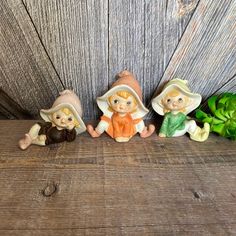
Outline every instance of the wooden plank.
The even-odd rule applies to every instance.
[[[111,0],[109,3],[109,78],[110,86],[115,80],[115,75],[122,70],[127,69],[133,72],[137,77],[137,78],[141,85],[143,81],[144,72],[144,68],[143,66],[145,45],[144,28],[144,20],[145,16],[144,11],[145,0],[132,0],[134,1],[127,0],[123,0],[115,1]]]
[[[25,5],[31,17],[43,43],[65,87],[72,89],[78,94],[82,101],[84,108],[84,117],[88,119],[96,119],[98,114],[98,109],[95,101],[96,97],[102,95],[108,86],[108,34],[107,30],[108,26],[108,5],[107,1],[99,0],[88,0],[84,1],[70,0],[62,0],[56,1],[44,0],[40,1],[36,0],[24,0]]]
[[[157,0],[153,1],[146,0],[138,1],[131,1],[124,0],[120,1],[110,1],[109,8],[109,71],[110,85],[114,80],[114,75],[118,72],[126,68],[134,72],[143,88],[143,95],[145,104],[149,101],[154,89],[157,85],[174,51],[185,28],[188,23],[194,9],[198,2],[197,0],[190,1],[180,6],[180,1]],[[188,10],[183,14],[183,8],[189,6]],[[182,8],[181,16],[179,15]]]
[[[49,107],[58,94],[63,88],[63,87],[40,41],[32,23],[21,1],[19,0],[14,1],[12,0],[2,0],[0,8],[1,13],[0,16],[0,50],[1,54],[0,63],[1,64],[0,73],[1,78],[0,83],[0,87],[13,99],[22,107],[33,115],[37,115],[40,108],[45,107]]]
[[[198,0],[184,1],[152,0],[146,0],[145,3],[145,46],[144,69],[144,80],[142,81],[142,85],[144,89],[144,96],[147,102],[149,102],[153,93],[155,89],[159,83],[166,68],[180,40],[185,29],[188,24],[197,5],[199,1]]]
[[[23,109],[10,97],[3,91],[0,88],[0,113],[4,114],[5,116],[6,117],[10,119],[28,119],[32,118],[29,114],[28,112]]]
[[[214,93],[216,94],[220,94],[226,92],[236,93],[236,75],[234,76],[225,84],[218,90]]]
[[[36,230],[0,230],[2,236],[16,236],[20,235],[31,236],[55,236],[53,235],[62,236],[81,235],[100,236],[107,235],[111,236],[116,235],[139,236],[148,235],[146,236],[166,235],[187,236],[192,235],[196,236],[227,235],[235,235],[235,226],[232,224],[222,224],[218,224],[206,225],[199,224],[189,225],[169,225],[147,226],[125,227],[124,226],[120,227],[95,228],[85,229],[68,229],[54,230],[50,229]]]
[[[161,139],[156,134],[145,140],[136,136],[128,143],[117,143],[106,135],[94,140],[87,133],[82,134],[73,143],[66,143],[44,147],[32,146],[26,151],[19,150],[16,144],[20,136],[31,126],[33,121],[0,121],[0,130],[1,134],[0,145],[0,189],[5,190],[0,192],[0,235],[81,235],[85,234],[92,235],[194,235],[233,235],[236,231],[236,211],[235,207],[236,187],[235,183],[236,173],[236,147],[234,142],[212,135],[205,143],[199,143],[192,141],[187,137]],[[14,134],[7,132],[14,129]]]
[[[210,139],[203,143],[192,142],[187,135],[177,138],[170,138],[162,139],[155,134],[150,138],[144,140],[137,135],[130,140],[130,142],[122,144],[117,143],[105,134],[100,138],[96,139],[90,138],[89,134],[85,133],[78,136],[76,142],[57,144],[46,147],[33,146],[25,151],[21,151],[17,145],[18,141],[29,129],[36,121],[11,121],[10,123],[6,121],[0,121],[1,132],[4,137],[0,139],[1,155],[0,167],[14,168],[21,167],[36,167],[49,168],[53,166],[59,168],[74,168],[74,164],[78,164],[78,168],[88,167],[94,165],[97,167],[104,165],[104,160],[106,160],[106,165],[128,167],[128,166],[135,167],[140,165],[145,166],[152,164],[158,167],[165,165],[187,165],[208,164],[227,165],[235,162],[235,157],[236,148],[233,141],[230,141],[222,137],[212,134]],[[14,135],[8,131],[14,129]],[[161,126],[158,124],[157,129]],[[54,158],[56,154],[58,158]],[[175,145],[172,144],[174,140]]]
[[[235,1],[213,1],[201,0],[180,42],[176,51],[161,80],[159,88],[161,88],[166,81],[176,77],[189,80],[190,87],[194,91],[202,94],[204,99],[217,91],[235,75],[236,67],[236,55],[235,40],[236,34],[235,25],[235,19],[236,5]],[[235,79],[231,81],[231,86],[235,87]]]

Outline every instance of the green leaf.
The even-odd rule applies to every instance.
[[[208,105],[212,113],[214,114],[216,109],[216,102],[218,97],[215,95],[216,96],[212,96],[212,97],[208,99]]]
[[[196,118],[200,120],[209,116],[208,114],[199,109],[197,109],[196,112]]]
[[[227,101],[231,98],[232,94],[230,93],[224,93],[219,96],[219,99],[218,103],[221,104],[225,105]]]
[[[225,126],[224,124],[218,124],[216,125],[212,125],[211,127],[211,131],[215,132],[222,135],[224,130]]]
[[[220,108],[219,110],[215,110],[215,111],[214,115],[218,118],[224,121],[227,121],[227,117],[224,116],[226,115],[222,115]]]
[[[207,113],[200,109],[199,108],[196,112],[196,117],[199,121],[204,122],[206,122],[210,124],[211,131],[214,132],[218,133],[220,135],[233,140],[236,140],[236,94],[234,93],[227,93],[227,92],[220,95],[215,95],[209,98],[208,101],[208,105],[211,112]]]
[[[222,120],[218,119],[214,117],[213,116],[211,123],[212,125],[217,124],[222,124],[225,122]],[[209,123],[209,122],[208,121],[208,123]]]

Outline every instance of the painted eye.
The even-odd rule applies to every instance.
[[[120,103],[119,102],[119,100],[115,99],[114,102],[116,104]]]
[[[68,121],[72,121],[73,120],[71,116],[70,118],[69,116]]]
[[[56,117],[56,119],[60,119],[61,118],[58,114]]]
[[[170,103],[171,101],[171,99],[167,99],[167,103]]]
[[[183,101],[182,97],[181,99],[180,97],[178,100],[179,103],[182,103]]]
[[[130,105],[131,103],[131,101],[129,101],[128,100],[127,105]]]

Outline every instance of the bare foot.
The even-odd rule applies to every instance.
[[[32,142],[32,140],[29,134],[25,134],[25,137],[23,138],[19,141],[19,147],[23,150],[27,149],[31,144]]]
[[[93,126],[91,125],[87,125],[87,131],[91,136],[95,138],[95,137],[99,137],[101,134],[100,134],[94,130]]]
[[[118,142],[127,142],[131,139],[128,137],[118,137],[114,139]]]
[[[143,131],[142,130],[142,134],[141,132],[140,135],[142,138],[146,138],[152,135],[155,130],[155,126],[151,124],[150,124],[148,128],[148,130],[146,126]]]

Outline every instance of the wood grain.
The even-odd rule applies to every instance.
[[[147,104],[149,102],[156,88],[159,83],[166,68],[171,59],[180,40],[190,20],[199,1],[197,0],[187,1],[183,1],[153,0],[145,1],[145,44],[144,67],[144,78],[142,82],[142,85],[144,89],[144,95]]]
[[[109,79],[110,85],[114,82],[114,78],[117,73],[125,69],[132,71],[136,75],[139,82],[142,83],[144,74],[143,62],[144,60],[145,41],[144,32],[145,13],[144,9],[145,1],[141,0],[133,0],[135,1],[123,0],[115,1],[111,0],[109,3]]]
[[[205,143],[198,143],[190,140],[187,136],[162,139],[154,135],[145,140],[136,136],[128,143],[117,143],[106,135],[94,140],[85,133],[79,136],[75,142],[58,144],[46,147],[31,146],[27,151],[20,151],[17,146],[17,140],[31,126],[33,121],[0,121],[0,130],[1,134],[0,145],[0,188],[5,191],[0,192],[0,235],[166,235],[234,235],[236,231],[236,211],[235,207],[236,187],[235,182],[236,174],[236,147],[234,142],[211,134],[209,138]],[[49,194],[45,196],[45,188]]]
[[[98,108],[94,102],[96,97],[102,95],[107,89],[109,80],[109,86],[113,83],[118,72],[126,68],[135,73],[144,91],[144,101],[148,101],[162,74],[194,10],[186,12],[182,17],[178,16],[178,11],[180,7],[178,1],[174,1],[169,4],[167,0],[159,1],[129,1],[125,0],[115,1],[69,1],[61,0],[56,2],[45,0],[41,1],[31,0],[24,0],[25,5],[48,53],[65,86],[70,88],[74,88],[84,102],[85,112],[85,118],[90,119],[97,118]],[[192,0],[194,7],[198,1]],[[189,4],[187,1],[185,5]]]
[[[219,90],[223,86],[235,75],[236,69],[236,51],[235,44],[236,32],[235,28],[236,24],[235,20],[236,6],[235,1],[213,1],[201,0],[178,46],[163,76],[159,85],[160,89],[166,81],[176,77],[188,80],[191,88],[194,91],[202,94],[204,99]],[[231,87],[235,87],[236,80],[234,79],[230,81]]]
[[[107,1],[99,0],[87,0],[83,1],[71,0],[61,0],[57,1],[43,0],[24,0],[25,6],[29,13],[43,43],[65,87],[74,90],[79,96],[83,103],[84,109],[84,118],[91,119],[97,118],[98,112],[97,106],[95,102],[96,97],[101,96],[108,88],[108,11],[108,6]]]
[[[4,91],[22,107],[33,115],[37,115],[40,108],[45,107],[45,108],[49,107],[59,92],[64,89],[40,41],[32,23],[26,11],[24,6],[20,0],[2,0],[0,6],[0,51],[1,55],[0,62],[0,88]]]
[[[0,90],[0,113],[1,113],[5,115],[5,118],[12,119],[28,119],[32,118],[28,112],[23,109],[10,97],[1,89]]]
[[[218,90],[214,93],[216,94],[219,94],[225,92],[227,92],[236,93],[236,75],[234,76],[228,81]]]
[[[178,13],[179,6],[178,1],[158,0],[153,1],[145,0],[130,1],[126,0],[121,0],[119,1],[110,1],[109,8],[109,76],[110,84],[114,81],[114,77],[116,73],[124,69],[130,70],[134,72],[143,89],[144,102],[147,104],[163,73],[188,23],[194,9],[198,2],[199,1],[191,1],[193,7],[192,11],[186,12],[183,16],[179,16]]]

